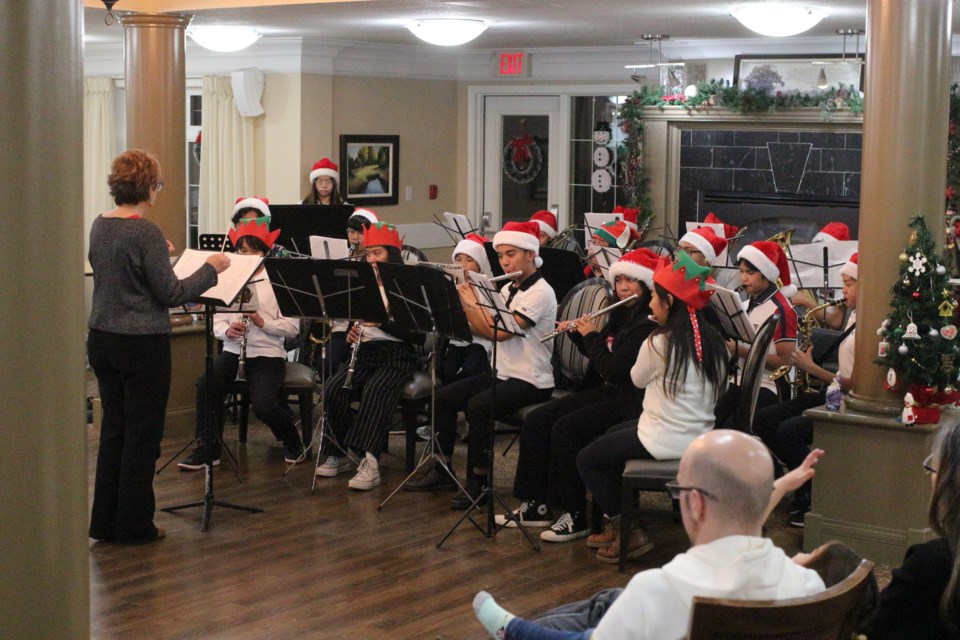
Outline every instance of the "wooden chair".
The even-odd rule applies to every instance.
[[[622,478],[623,486],[621,513],[619,571],[625,572],[628,549],[628,545],[621,542],[630,539],[634,522],[639,514],[638,497],[639,491],[650,491],[665,492],[667,482],[674,480],[679,470],[679,460],[645,460],[631,460],[626,463]],[[773,314],[760,327],[746,357],[741,388],[741,398],[735,420],[738,429],[750,433],[755,412],[757,396],[764,374],[764,358],[771,343],[779,318],[779,314]],[[745,393],[749,393],[749,401],[744,402]]]
[[[817,595],[778,601],[756,601],[694,597],[688,640],[850,640],[858,622],[859,615],[869,588],[869,578],[873,570],[873,563],[864,559],[851,575],[832,587]]]

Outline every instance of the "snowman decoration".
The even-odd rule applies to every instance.
[[[593,163],[595,168],[591,176],[591,185],[594,191],[601,193],[606,193],[611,189],[613,180],[609,168],[613,161],[613,155],[611,149],[607,146],[612,138],[612,131],[608,122],[600,120],[593,132],[593,140],[595,145],[593,156]]]

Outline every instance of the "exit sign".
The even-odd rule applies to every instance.
[[[497,73],[499,76],[518,77],[528,77],[530,74],[529,63],[530,65],[530,56],[525,52],[501,52],[498,57]]]

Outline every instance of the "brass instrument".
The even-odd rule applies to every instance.
[[[817,317],[817,313],[831,307],[839,308],[845,306],[845,302],[840,299],[818,305],[808,310],[798,323],[798,333],[796,349],[804,352],[811,346],[813,330],[824,325]],[[795,396],[811,390],[810,386],[809,373],[803,370],[798,369],[794,379],[790,384],[794,389]],[[785,376],[792,367],[788,365],[783,365],[769,375],[769,379],[775,381]]]
[[[568,241],[571,236],[576,230],[576,223],[571,223],[557,234],[554,238],[552,238],[546,246],[549,248],[563,249],[567,248]]]
[[[246,382],[245,367],[247,340],[248,336],[247,332],[249,323],[248,316],[244,314],[242,317],[241,322],[243,326],[243,333],[241,337],[237,373],[235,378],[235,382]]]
[[[638,298],[638,294],[632,294],[631,296],[593,312],[587,314],[587,318],[594,319],[601,316],[626,303]],[[576,325],[573,321],[570,326],[559,328],[543,336],[539,341],[542,343],[552,339],[561,334],[570,332],[576,329]]]
[[[310,345],[307,363],[314,363],[317,349],[329,339],[329,323],[325,320],[320,320],[311,322],[307,338]]]
[[[359,350],[361,343],[365,326],[364,324],[359,324],[357,338],[355,342],[352,346],[351,356],[349,362],[347,374],[342,388],[352,390],[352,384],[358,350]]]

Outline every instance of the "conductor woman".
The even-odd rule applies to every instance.
[[[217,283],[217,274],[229,266],[229,257],[215,253],[194,274],[180,281],[172,270],[168,254],[172,247],[155,224],[143,218],[163,186],[160,163],[152,153],[131,149],[114,158],[107,184],[117,207],[97,217],[91,226],[89,258],[93,270],[94,288],[88,338],[88,356],[98,381],[103,413],[89,536],[97,540],[131,544],[151,542],[165,535],[153,522],[155,502],[152,484],[155,462],[159,455],[171,375],[168,308],[193,299]]]

